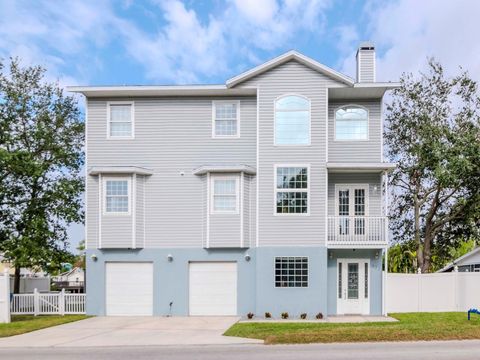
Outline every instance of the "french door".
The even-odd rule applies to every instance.
[[[366,217],[368,214],[368,185],[336,185],[336,214],[338,217],[338,235],[349,236],[349,237],[357,235],[362,236],[366,234]]]
[[[369,303],[370,293],[369,289],[370,287],[370,263],[368,259],[338,259],[337,264],[337,314],[364,314],[366,315],[370,313],[370,301]]]

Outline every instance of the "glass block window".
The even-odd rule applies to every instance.
[[[304,97],[298,96],[290,95],[279,98],[275,103],[275,145],[308,145],[310,142],[310,101]]]
[[[275,257],[275,287],[308,287],[308,257]]]
[[[129,180],[106,180],[105,187],[105,209],[106,213],[129,213]]]
[[[308,167],[276,167],[276,214],[308,214]]]
[[[335,113],[335,140],[368,140],[368,113],[366,109],[356,106],[348,106],[338,109]]]
[[[114,137],[123,138],[129,138],[133,136],[132,104],[126,104],[109,104],[109,137],[116,138]]]
[[[238,209],[238,177],[218,177],[214,176],[212,179],[212,213],[237,213]]]
[[[214,102],[214,137],[237,137],[239,134],[239,115],[238,102]]]

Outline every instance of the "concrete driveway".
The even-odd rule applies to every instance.
[[[240,319],[236,317],[96,317],[7,338],[0,338],[0,348],[11,347],[98,347],[178,345],[214,345],[263,343],[263,341],[256,340],[221,336],[227,329]]]

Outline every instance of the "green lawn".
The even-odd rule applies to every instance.
[[[480,339],[480,316],[474,314],[469,322],[466,313],[417,313],[389,314],[400,322],[383,322],[348,324],[330,323],[264,323],[239,323],[232,326],[224,335],[259,339],[263,339],[266,344],[307,343],[356,342],[386,341],[445,340],[472,339]]]
[[[49,316],[18,315],[19,316],[12,316],[12,322],[7,324],[1,323],[0,326],[0,337],[6,337],[25,333],[45,328],[67,323],[84,319],[89,316],[82,315],[50,316]]]

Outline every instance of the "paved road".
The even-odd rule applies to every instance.
[[[257,359],[268,360],[338,360],[342,359],[369,360],[442,360],[446,359],[463,360],[480,359],[480,341],[471,341],[383,343],[339,344],[291,345],[280,346],[248,345],[208,346],[173,347],[167,346],[104,348],[35,348],[30,349],[20,348],[0,349],[0,359],[30,360],[41,359],[49,360],[66,359],[70,360],[85,359],[97,359],[134,360],[155,359],[182,360],[190,359],[207,360],[227,359],[232,360],[253,360]]]

